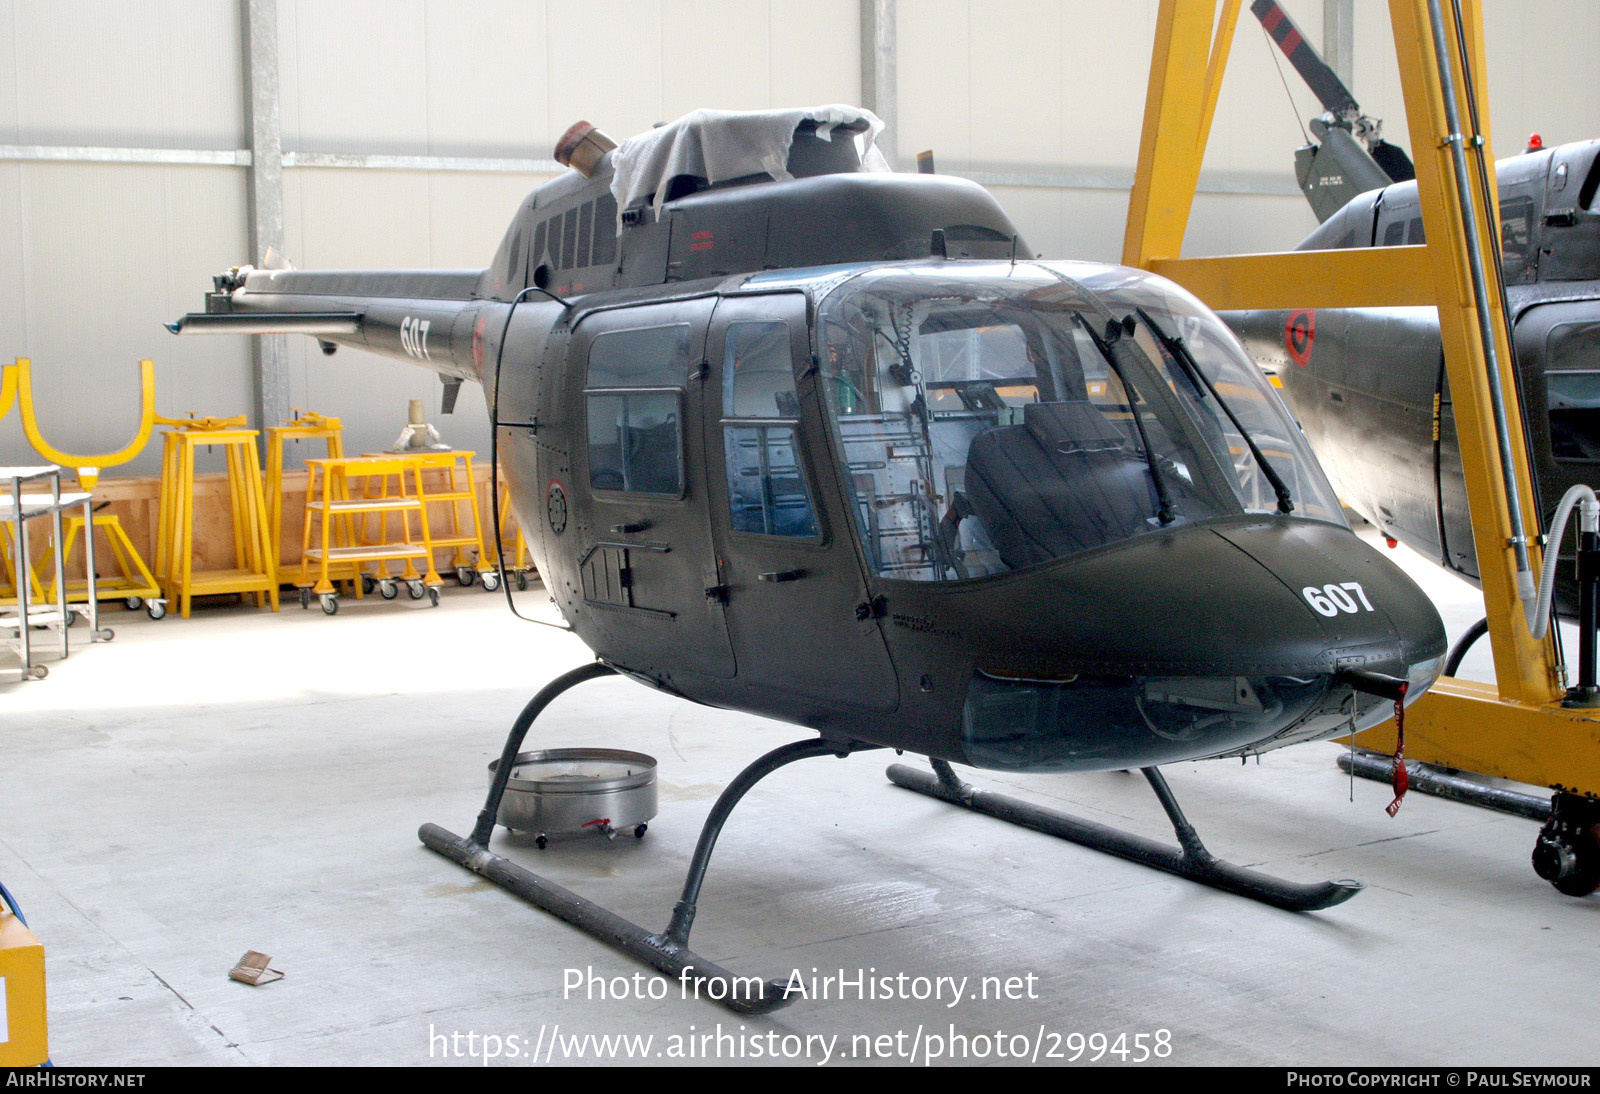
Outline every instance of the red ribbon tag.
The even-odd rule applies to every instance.
[[[1395,798],[1386,808],[1386,813],[1392,818],[1397,815],[1409,787],[1409,776],[1404,761],[1404,730],[1403,725],[1404,705],[1402,700],[1396,700],[1395,705],[1395,716],[1397,732],[1397,744],[1394,756],[1393,787]]]

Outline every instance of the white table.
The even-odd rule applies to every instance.
[[[0,628],[16,630],[24,678],[42,679],[47,673],[46,666],[34,664],[30,628],[36,626],[54,627],[59,634],[60,655],[64,660],[69,651],[67,628],[73,619],[66,600],[66,584],[63,551],[62,511],[81,504],[85,522],[85,561],[87,580],[87,613],[89,617],[91,640],[109,639],[112,632],[99,629],[94,552],[91,494],[87,493],[61,493],[59,468],[53,464],[31,467],[0,467],[0,523],[11,524],[17,580],[17,606],[10,614],[0,614]],[[32,567],[25,522],[46,516],[52,520],[51,542],[55,569],[55,605],[36,608],[30,604]],[[48,482],[49,493],[23,493],[23,482]]]

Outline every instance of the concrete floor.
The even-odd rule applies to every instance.
[[[1332,744],[1301,746],[1249,763],[1187,764],[1168,770],[1172,786],[1214,852],[1298,880],[1359,877],[1368,891],[1327,913],[1288,914],[912,795],[886,783],[884,754],[807,761],[779,772],[749,797],[727,827],[702,898],[695,948],[742,974],[895,977],[966,978],[962,1001],[874,998],[800,1002],[770,1018],[739,1018],[658,982],[659,999],[611,998],[613,988],[647,989],[649,977],[607,984],[604,999],[563,985],[586,975],[632,978],[639,966],[421,847],[415,829],[426,820],[467,832],[510,720],[537,686],[589,656],[571,636],[513,619],[500,596],[451,588],[437,610],[410,601],[350,603],[332,620],[315,611],[206,610],[187,621],[114,612],[115,643],[81,650],[33,684],[0,672],[0,873],[46,946],[53,1060],[77,1065],[462,1063],[498,1050],[500,1063],[627,1059],[628,1047],[570,1040],[588,1034],[651,1037],[645,1059],[767,1063],[771,1052],[811,1065],[877,1053],[889,1063],[942,1051],[1007,1058],[1129,1060],[1158,1045],[1173,1064],[1594,1064],[1600,1051],[1587,998],[1600,968],[1600,898],[1563,898],[1529,870],[1535,824],[1414,794],[1391,820],[1386,787],[1341,776]],[[646,751],[660,760],[661,811],[644,840],[586,841],[540,851],[500,830],[496,849],[654,929],[665,925],[704,813],[722,784],[759,753],[798,735],[785,725],[670,700],[624,680],[602,680],[559,699],[530,739],[540,746],[595,744]],[[1130,775],[1009,777],[979,772],[973,780],[1153,836],[1169,832],[1143,781]],[[1416,561],[1411,567],[1442,605],[1452,637],[1482,612],[1473,590]],[[270,953],[285,979],[255,988],[228,980],[227,970],[248,949]],[[974,999],[984,978],[1013,979],[1022,999]],[[1486,644],[1462,675],[1487,671]],[[544,605],[538,588],[521,595],[529,611]]]

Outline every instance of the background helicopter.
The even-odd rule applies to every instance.
[[[1284,396],[1345,503],[1393,539],[1476,583],[1478,571],[1455,422],[1435,312],[1429,307],[1232,312],[1223,316],[1258,362],[1278,374]],[[1545,523],[1571,485],[1593,481],[1600,453],[1600,208],[1594,205],[1600,178],[1600,141],[1591,140],[1502,159],[1497,165],[1502,252],[1500,258],[1516,352],[1520,399],[1537,494]],[[1381,126],[1361,112],[1349,90],[1313,50],[1274,0],[1256,0],[1251,9],[1328,111],[1310,124],[1319,141],[1296,150],[1296,178],[1322,224],[1297,247],[1303,251],[1422,243],[1423,223],[1409,158],[1379,136]],[[1569,550],[1557,573],[1556,606],[1563,615],[1576,614],[1578,597]]]
[[[809,111],[693,114],[620,147],[582,122],[556,148],[572,170],[529,195],[487,270],[368,272],[236,269],[218,277],[205,312],[173,322],[173,332],[302,332],[335,349],[354,344],[486,385],[499,450],[537,566],[558,609],[600,659],[542,689],[514,725],[483,812],[468,838],[425,825],[426,844],[668,974],[731,985],[733,976],[686,949],[701,882],[723,820],[756,780],[796,759],[890,746],[930,757],[936,776],[892,767],[897,784],[1291,909],[1322,908],[1353,896],[1357,884],[1295,885],[1216,861],[1197,840],[1156,767],[1176,760],[1256,752],[1372,726],[1438,676],[1446,642],[1436,611],[1406,577],[1352,535],[1308,448],[1266,383],[1211,312],[1174,285],[1135,269],[1029,260],[1012,223],[982,187],[955,178],[877,172],[874,117],[849,107]],[[735,779],[711,811],[670,927],[652,934],[486,850],[507,776],[532,720],[562,690],[615,671],[690,700],[789,720],[820,735],[768,753]],[[973,789],[955,777],[950,761],[1003,770],[1084,771],[1141,767],[1179,833],[1179,851]],[[782,1005],[781,989],[722,1000],[745,1012]]]

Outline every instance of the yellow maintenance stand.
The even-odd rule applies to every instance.
[[[18,575],[12,554],[11,537],[0,533],[0,605],[16,604]],[[4,418],[15,401],[17,381],[15,371],[11,365],[0,366],[0,419]],[[31,569],[27,575],[30,583],[30,599],[42,602],[46,599],[42,587]]]
[[[380,455],[348,458],[307,460],[308,476],[300,574],[297,582],[302,607],[308,607],[314,596],[328,615],[337,614],[338,604],[333,582],[346,572],[356,578],[358,597],[369,576],[385,600],[396,598],[399,583],[405,584],[412,599],[427,597],[438,607],[442,580],[433,567],[436,542],[431,538],[427,507],[422,498],[422,463],[413,456]],[[375,535],[352,535],[352,521],[359,521],[364,532],[368,518],[375,518]],[[400,575],[389,573],[389,562],[404,564]],[[398,540],[388,537],[391,517],[395,519]],[[390,494],[387,484],[391,475],[396,481],[396,490]],[[417,532],[414,539],[410,517],[417,516]],[[373,563],[373,572],[368,576],[361,567]],[[423,560],[424,574],[417,571],[416,560]]]
[[[6,366],[8,375],[14,372],[24,432],[33,448],[49,462],[75,470],[81,490],[92,493],[102,471],[133,460],[147,444],[154,422],[154,363],[149,359],[141,360],[141,417],[133,439],[122,449],[113,453],[80,456],[57,450],[45,440],[37,420],[32,385],[31,359],[17,358],[14,366]],[[165,615],[165,603],[152,573],[115,514],[93,516],[93,527],[104,535],[118,569],[117,576],[96,579],[96,599],[124,599],[130,611],[144,606],[153,620]],[[66,520],[62,557],[69,561],[79,535],[87,535],[84,516],[73,516]],[[68,594],[86,594],[90,582],[86,579],[68,583]]]
[[[313,412],[295,410],[295,419],[282,421],[280,425],[267,428],[267,467],[265,487],[269,509],[268,514],[269,538],[276,551],[281,542],[285,448],[288,443],[304,440],[321,440],[325,445],[327,459],[343,458],[341,419]]]
[[[268,516],[256,443],[257,431],[234,427],[246,419],[170,419],[157,416],[156,421],[172,428],[164,436],[163,464],[156,573],[169,601],[177,601],[182,618],[189,617],[194,596],[235,593],[251,598],[258,606],[268,602],[275,613],[279,607],[276,550],[267,540]],[[196,454],[200,447],[221,446],[225,452],[234,548],[234,565],[230,568],[196,570],[194,564]]]
[[[1497,680],[1492,686],[1444,677],[1407,712],[1404,751],[1412,759],[1552,788],[1555,812],[1586,818],[1600,808],[1600,711],[1562,707],[1561,669],[1552,637],[1533,639],[1526,616],[1527,576],[1541,566],[1538,512],[1522,429],[1503,292],[1488,248],[1499,246],[1499,224],[1486,103],[1481,94],[1485,63],[1480,0],[1389,0],[1427,243],[1407,246],[1184,259],[1182,245],[1241,0],[1199,0],[1164,0],[1160,6],[1136,179],[1130,202],[1123,261],[1175,280],[1217,310],[1436,305],[1460,441]],[[1357,737],[1359,745],[1394,753],[1397,734],[1392,721]],[[1600,853],[1600,827],[1585,822],[1576,851],[1591,860]],[[1503,396],[1504,437],[1495,429],[1495,388]]]
[[[0,901],[0,1067],[35,1067],[48,1062],[48,1049],[44,949],[6,899]]]

